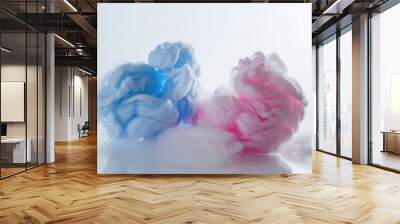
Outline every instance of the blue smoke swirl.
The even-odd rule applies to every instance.
[[[165,43],[159,45],[150,53],[148,58],[149,64],[141,63],[128,63],[120,65],[110,72],[106,74],[99,87],[99,119],[104,125],[110,137],[114,138],[129,137],[136,139],[142,139],[154,136],[167,129],[176,126],[182,122],[190,124],[192,116],[195,110],[195,104],[197,96],[198,82],[198,77],[200,73],[199,67],[194,56],[194,49],[188,44],[181,42]]]

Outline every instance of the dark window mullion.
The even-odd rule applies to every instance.
[[[316,51],[315,49],[316,58],[315,56],[316,64],[316,68],[315,66],[316,72],[315,78],[316,86],[316,149],[319,149],[319,45],[316,45]]]
[[[1,109],[2,111],[1,104],[1,85],[2,75],[1,71],[2,67],[2,54],[0,51],[0,124],[2,124],[1,119]],[[0,144],[0,179],[2,179],[2,172],[1,174],[2,168],[2,162],[1,155],[2,149],[1,145],[3,144]],[[3,23],[0,23],[0,48],[2,45],[2,36],[1,27],[2,29],[1,24]]]
[[[368,13],[367,28],[368,26],[367,35],[367,44],[368,48],[367,59],[367,67],[368,65],[367,74],[367,105],[367,123],[368,121],[367,128],[367,135],[368,146],[367,144],[368,152],[368,157],[367,155],[368,164],[373,164],[373,160],[372,129],[372,76],[372,66],[371,62],[372,52],[372,22],[371,24],[372,17],[372,13],[370,10]]]
[[[336,33],[336,153],[340,158],[341,154],[341,95],[341,87],[340,89],[341,81],[341,72],[340,45],[340,39],[341,33],[339,29]]]
[[[40,165],[39,164],[39,34],[40,33],[36,32],[36,76],[36,166]],[[39,13],[39,1],[37,0],[36,3],[36,13]]]
[[[27,158],[28,160],[27,151],[28,146],[27,137],[27,123],[28,125],[27,118],[27,84],[28,78],[27,80],[28,66],[28,27],[26,23],[25,24],[25,85],[24,92],[25,90],[24,97],[25,95],[24,106],[24,111],[25,131],[25,169],[26,171],[28,167],[27,164]],[[27,21],[27,0],[25,2],[25,21]]]

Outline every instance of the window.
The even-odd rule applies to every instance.
[[[398,25],[400,21],[400,5],[397,5],[381,13],[373,15],[371,19],[372,48],[371,51],[372,64],[371,81],[371,95],[370,102],[371,106],[370,117],[371,123],[370,127],[372,146],[370,154],[370,159],[373,164],[397,170],[400,170],[400,82],[400,65],[399,61],[400,43],[400,34],[398,31]]]
[[[318,149],[332,153],[336,153],[336,74],[336,41],[335,39],[325,44],[319,46],[318,51],[318,102],[318,145]]]
[[[351,29],[347,32],[346,32],[340,36],[340,123],[341,121],[340,128],[340,154],[345,157],[352,158],[352,34]]]

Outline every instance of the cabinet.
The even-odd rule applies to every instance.
[[[390,152],[400,154],[400,132],[389,131],[387,132],[382,132],[383,134],[383,152]]]

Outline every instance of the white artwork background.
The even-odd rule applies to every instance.
[[[308,136],[310,141],[303,143],[309,145],[311,155],[311,145],[314,128],[314,83],[312,75],[311,58],[312,51],[311,40],[311,4],[266,4],[262,3],[236,4],[213,4],[166,3],[158,4],[154,3],[134,4],[107,3],[98,5],[98,82],[100,83],[105,74],[120,64],[139,61],[147,63],[148,54],[160,43],[167,42],[182,41],[188,43],[194,47],[197,60],[201,68],[200,82],[204,93],[210,93],[219,86],[228,84],[231,69],[236,66],[240,58],[248,57],[257,51],[261,51],[266,54],[277,52],[288,68],[290,78],[295,78],[303,90],[308,101],[304,118],[292,139],[302,136]],[[147,155],[127,156],[127,152],[115,148],[124,148],[124,142],[110,144],[104,127],[100,123],[98,129],[98,173],[286,173],[311,173],[311,158],[304,164],[297,164],[286,161],[289,165],[289,170],[285,168],[273,167],[273,162],[260,161],[263,165],[255,163],[250,166],[246,165],[218,170],[180,170],[176,168],[160,167],[153,169],[155,165],[150,161],[142,161]],[[281,147],[293,144],[299,144],[291,140]]]

